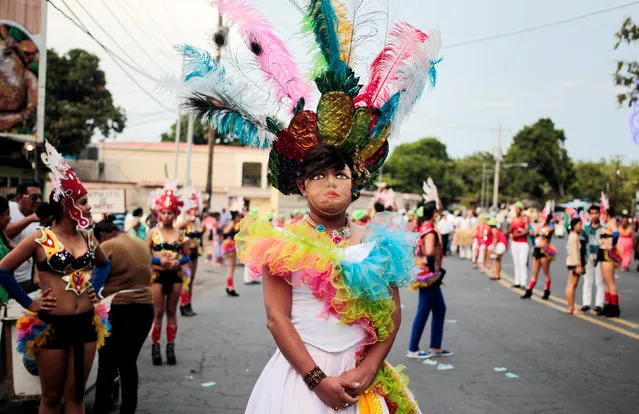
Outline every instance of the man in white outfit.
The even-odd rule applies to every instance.
[[[514,283],[513,287],[518,288],[526,289],[528,280],[527,269],[527,261],[530,247],[528,243],[529,223],[527,216],[521,215],[524,207],[522,202],[518,201],[513,206],[514,216],[511,220],[509,232],[511,240],[511,253],[513,258],[514,272]]]
[[[471,214],[467,211],[463,211],[459,221],[457,229],[460,236],[460,240],[463,238],[464,239],[459,246],[459,253],[461,259],[472,259],[472,253],[471,249],[472,241],[474,235],[473,231],[474,227],[472,223]],[[471,244],[467,244],[469,240]]]
[[[586,224],[581,234],[581,238],[586,241],[586,255],[587,259],[586,263],[582,296],[583,301],[581,310],[585,312],[591,309],[592,299],[593,279],[596,287],[595,304],[595,311],[599,312],[603,308],[605,296],[604,288],[604,284],[600,269],[596,264],[597,254],[600,244],[600,237],[603,227],[600,221],[600,211],[598,205],[594,204],[589,207],[590,223]]]

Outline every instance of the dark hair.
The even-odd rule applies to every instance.
[[[590,212],[590,211],[594,210],[598,211],[600,210],[600,206],[598,204],[594,203],[595,204],[590,205],[588,209],[589,214]]]
[[[615,207],[611,205],[611,206],[608,207],[607,211],[608,217],[614,217],[616,216],[616,212]]]
[[[136,217],[141,217],[143,214],[143,209],[141,207],[137,207],[139,208],[134,209],[132,213],[133,216]]]
[[[421,226],[425,221],[432,219],[436,210],[436,201],[430,201],[428,202],[419,204],[417,210],[418,212],[421,208],[423,213],[422,216],[417,215],[417,227]]]
[[[570,224],[571,228],[574,229],[580,222],[581,224],[581,219],[578,217],[574,217],[576,218],[572,218]]]
[[[8,201],[14,201],[16,199],[17,195],[14,193],[9,193],[6,197]]]
[[[348,166],[351,171],[352,177],[355,174],[353,160],[344,154],[337,148],[329,144],[322,143],[318,145],[309,152],[301,163],[298,175],[298,182],[303,182],[312,177],[319,172],[326,170],[340,170]],[[353,183],[352,201],[356,200],[359,196],[359,192],[357,192]]]
[[[217,219],[221,218],[220,217],[220,213],[219,212],[215,212],[211,214],[212,216],[213,217]]]
[[[60,222],[63,215],[63,208],[61,202],[54,199],[54,190],[50,194],[48,204],[43,203],[39,209],[40,213],[38,215],[39,219],[53,217],[55,222]]]
[[[93,231],[95,237],[99,240],[102,233],[120,232],[120,228],[112,221],[108,219],[106,219],[99,222],[94,226]]]
[[[384,210],[385,209],[383,204],[378,202],[376,203],[374,203],[374,208],[375,212],[383,212]]]
[[[4,197],[0,196],[0,215],[3,215],[9,208],[9,201]]]
[[[28,191],[28,188],[33,187],[41,188],[39,183],[35,181],[29,180],[30,181],[25,181],[19,184],[17,188],[16,193],[18,195],[26,195]]]

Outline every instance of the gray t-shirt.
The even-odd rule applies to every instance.
[[[22,282],[31,281],[33,260],[34,259],[30,258],[23,263],[15,270],[14,274],[17,281],[21,283]],[[35,222],[30,224],[11,240],[17,246],[22,240],[30,235],[40,227],[39,223]],[[15,202],[10,202],[10,204],[11,224],[22,220],[26,217],[20,212],[18,204]]]

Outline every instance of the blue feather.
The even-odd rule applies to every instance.
[[[380,109],[380,115],[378,115],[377,119],[374,126],[372,134],[373,138],[377,138],[384,128],[392,122],[395,116],[400,100],[401,92],[396,92],[384,103]]]
[[[218,132],[224,135],[230,136],[236,139],[241,143],[248,146],[264,149],[269,148],[272,144],[271,140],[267,139],[266,133],[255,125],[255,124],[238,113],[230,110],[221,110],[214,113],[209,117],[209,121],[213,124]]]
[[[203,78],[213,71],[220,71],[220,76],[224,76],[224,69],[208,52],[190,45],[186,44],[181,46],[176,47],[180,53],[185,57],[185,69],[184,80],[188,82],[192,78],[196,77]]]
[[[435,87],[437,80],[437,70],[436,65],[440,63],[442,60],[441,56],[439,59],[433,60],[430,61],[430,69],[429,67],[428,73],[429,79],[432,87]]]
[[[346,68],[346,64],[341,60],[340,53],[340,43],[337,32],[338,28],[338,17],[330,0],[311,0],[308,9],[309,17],[312,23],[316,41],[330,68],[337,72],[343,72]]]

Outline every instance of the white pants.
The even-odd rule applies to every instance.
[[[527,287],[528,280],[527,267],[527,261],[530,248],[529,244],[526,242],[516,242],[512,241],[511,244],[511,252],[513,260],[514,270],[514,284],[522,286]]]
[[[460,258],[463,259],[472,259],[472,251],[471,246],[459,246],[460,252]]]
[[[592,254],[586,263],[585,273],[583,277],[584,281],[583,288],[582,304],[585,306],[592,306],[592,292],[593,278],[594,278],[596,289],[595,306],[602,307],[604,306],[605,293],[604,288],[604,284],[599,265],[595,266],[595,258]]]

